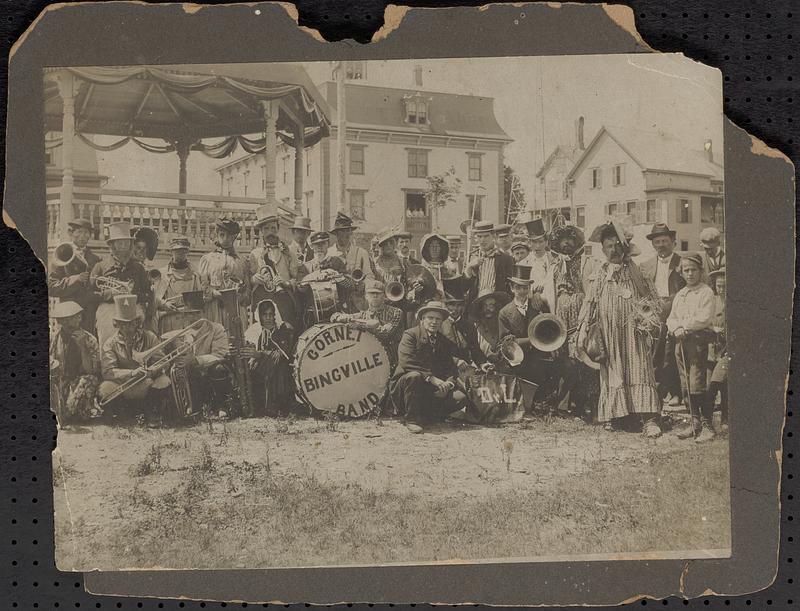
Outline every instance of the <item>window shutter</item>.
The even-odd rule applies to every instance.
[[[667,223],[668,219],[668,199],[661,199],[663,200],[658,200],[658,204],[656,214],[657,221]]]
[[[635,224],[641,224],[646,223],[647,219],[646,212],[646,200],[638,200],[636,206],[636,215]]]
[[[620,168],[620,175],[619,184],[624,186],[625,182],[625,165],[623,164],[619,166]]]
[[[600,168],[598,168],[597,171],[597,188],[602,189],[602,172]]]
[[[693,209],[692,200],[690,199],[686,199],[687,207],[687,222],[690,223],[692,222],[692,207]]]

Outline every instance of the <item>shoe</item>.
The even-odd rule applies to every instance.
[[[644,423],[642,431],[643,435],[648,438],[653,439],[660,437],[662,434],[661,428],[658,423],[654,420],[649,420]]]
[[[680,429],[676,432],[677,439],[688,439],[696,435],[701,429],[700,419],[696,418],[694,420],[694,427],[691,422],[686,424],[684,428]]]
[[[702,428],[699,434],[695,439],[695,443],[701,443],[710,441],[714,439],[716,435],[712,427],[706,423],[703,423]]]
[[[419,425],[414,423],[409,422],[405,424],[405,425],[409,432],[413,434],[419,434],[423,432],[423,428]]]
[[[607,431],[612,432],[616,430],[616,429],[613,424],[609,421],[610,422],[605,422],[603,426],[604,430]]]

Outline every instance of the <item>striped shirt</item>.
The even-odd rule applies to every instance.
[[[495,263],[494,258],[500,253],[494,249],[487,253],[481,253],[483,260],[480,265],[478,275],[478,295],[486,293],[490,293],[495,291],[496,279]]]

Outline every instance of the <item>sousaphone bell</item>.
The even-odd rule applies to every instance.
[[[568,332],[567,328],[561,319],[554,315],[549,313],[543,313],[538,315],[529,323],[528,330],[528,337],[532,345],[537,349],[543,352],[554,352],[562,347],[567,338]]]
[[[54,252],[54,262],[56,266],[64,267],[70,264],[75,258],[76,254],[73,245],[69,242],[63,242],[55,247]]]

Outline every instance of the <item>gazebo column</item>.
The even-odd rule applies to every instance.
[[[67,223],[75,218],[73,206],[74,184],[74,168],[75,112],[76,82],[75,77],[71,73],[64,71],[58,77],[59,94],[63,103],[62,132],[62,182],[60,195],[59,218],[59,224],[62,232],[62,236],[66,236]]]
[[[179,159],[179,166],[178,189],[179,194],[187,194],[187,162],[190,150],[190,140],[185,138],[174,141],[175,149]],[[179,206],[186,207],[186,199],[179,199],[178,202]]]
[[[295,151],[294,186],[295,214],[299,216],[303,216],[304,182],[304,127],[298,126],[295,135]]]
[[[265,201],[269,204],[276,202],[275,187],[277,135],[277,123],[279,108],[278,101],[262,101],[262,106],[265,125]]]

